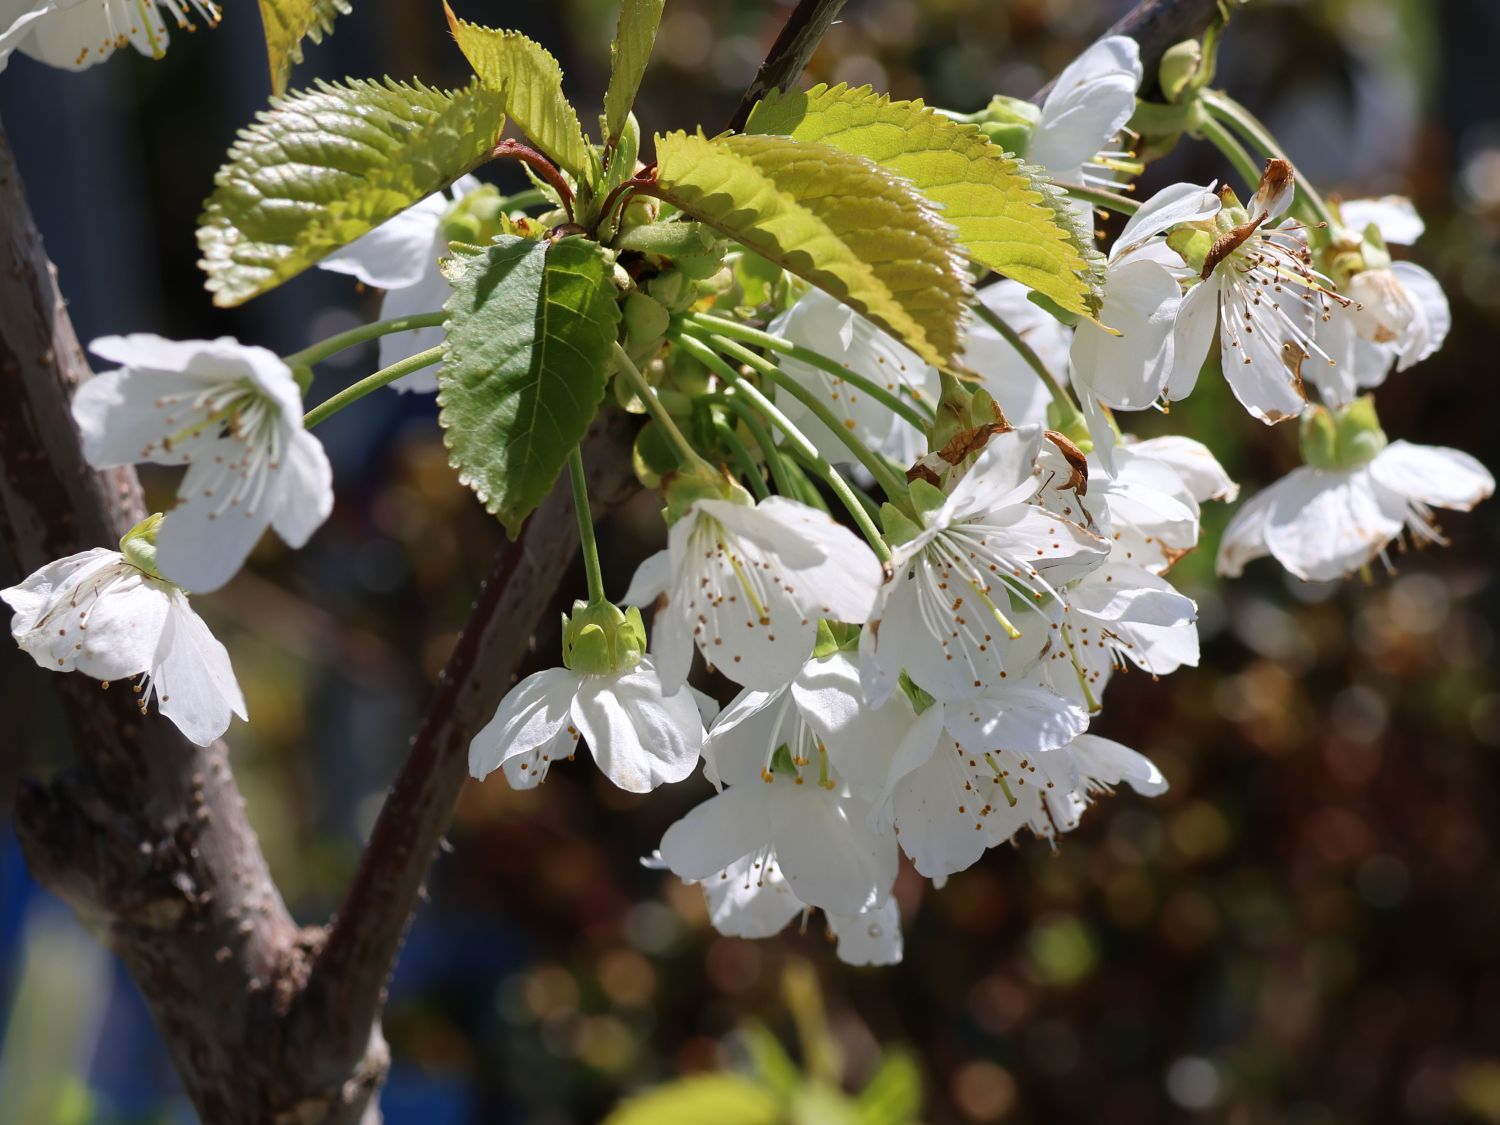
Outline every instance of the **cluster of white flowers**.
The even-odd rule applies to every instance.
[[[902,852],[920,875],[940,882],[1024,830],[1050,840],[1074,828],[1094,796],[1124,782],[1143,796],[1163,792],[1167,779],[1138,752],[1089,732],[1114,674],[1134,664],[1155,679],[1199,660],[1195,605],[1167,576],[1199,542],[1201,505],[1239,492],[1208,448],[1186,436],[1133,439],[1117,417],[1186,397],[1214,348],[1233,395],[1263,423],[1299,418],[1304,465],[1239,509],[1218,551],[1221,574],[1268,553],[1302,579],[1332,579],[1360,569],[1408,532],[1418,542],[1439,540],[1431,508],[1470,508],[1494,489],[1491,474],[1466,454],[1385,440],[1368,391],[1436,351],[1449,328],[1448,306],[1433,276],[1387,251],[1422,232],[1409,203],[1392,199],[1344,203],[1318,232],[1287,217],[1298,188],[1288,162],[1272,158],[1247,205],[1226,188],[1175,183],[1138,206],[1106,252],[1099,321],[1065,325],[1010,280],[981,289],[963,352],[966,380],[935,369],[855,312],[815,289],[787,301],[763,331],[679,306],[667,347],[698,361],[704,400],[759,410],[848,507],[860,535],[814,504],[820,495],[764,433],[756,438],[779,496],[739,459],[740,477],[691,456],[663,480],[668,547],[641,564],[619,608],[604,599],[598,574],[564,623],[563,663],[513,687],[470,747],[470,772],[530,789],[584,740],[604,776],[638,793],[702,772],[716,792],[666,831],[653,862],[704,888],[713,925],[729,936],[769,936],[812,908],[822,910],[845,961],[889,964],[901,956],[900,918],[892,896]],[[43,666],[111,679],[138,677],[134,690],[201,743],[246,711],[225,652],[188,607],[186,592],[215,590],[233,576],[268,526],[297,547],[325,520],[333,504],[328,459],[304,427],[298,373],[275,354],[226,339],[181,343],[134,335],[95,341],[93,352],[122,366],[85,383],[73,402],[88,461],[99,468],[145,461],[184,467],[177,508],[136,528],[115,551],[93,550],[56,562],[7,592],[16,639]],[[1084,199],[1106,195],[1137,168],[1120,142],[1142,74],[1133,41],[1109,38],[1069,66],[1041,110],[1000,106],[995,130]],[[452,237],[499,207],[499,194],[468,179],[420,203],[322,263],[386,290],[386,315],[417,318],[419,331],[382,337],[383,367],[438,344],[447,285],[437,265]],[[722,710],[689,683],[695,656],[742,689]],[[834,465],[849,462],[888,493],[882,506],[856,497]],[[1,44],[42,20],[47,3],[22,14]],[[773,401],[746,379],[758,374],[792,392]],[[431,370],[408,376],[399,389],[434,390]]]
[[[0,0],[0,70],[4,69],[11,53],[18,50],[52,66],[78,71],[110,57],[116,49],[132,46],[140,53],[160,58],[170,43],[166,15],[179,30],[193,31],[195,15],[210,27],[218,24],[221,9],[211,0]]]

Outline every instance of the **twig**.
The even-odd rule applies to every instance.
[[[575,213],[575,199],[571,189],[556,166],[540,153],[513,139],[508,139],[499,143],[490,154],[491,159],[509,158],[517,160],[531,168],[554,189],[562,202],[571,221]]]
[[[728,125],[729,129],[737,132],[743,129],[756,103],[773,89],[787,89],[806,67],[821,40],[843,6],[845,0],[801,0],[785,24],[740,102]]]

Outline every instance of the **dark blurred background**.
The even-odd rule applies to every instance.
[[[1152,755],[1172,784],[1163,798],[1106,797],[1055,850],[1039,840],[996,850],[937,892],[906,871],[897,887],[908,935],[900,968],[851,970],[837,964],[819,921],[766,943],[719,939],[707,926],[699,892],[635,862],[708,787],[699,778],[641,799],[612,790],[585,761],[555,770],[542,790],[513,794],[500,779],[469,787],[395,977],[385,1026],[396,1063],[383,1103],[390,1123],[595,1122],[628,1091],[733,1061],[731,1032],[751,1018],[795,1044],[778,986],[789,960],[811,960],[856,1087],[884,1049],[907,1047],[921,1065],[927,1122],[1500,1122],[1500,677],[1496,674],[1498,504],[1446,520],[1452,546],[1399,558],[1400,573],[1338,587],[1300,585],[1264,561],[1231,587],[1211,575],[1224,508],[1209,512],[1203,548],[1175,573],[1202,609],[1204,665],[1158,684],[1137,673],[1119,678],[1097,730]],[[300,920],[321,921],[334,905],[502,533],[448,471],[430,397],[380,393],[320,430],[336,469],[338,507],[307,549],[291,555],[269,536],[246,574],[197,606],[230,647],[255,722],[231,730],[237,772],[276,878]],[[1344,196],[1409,192],[1430,224],[1414,255],[1438,275],[1452,299],[1455,325],[1444,351],[1379,392],[1390,436],[1465,448],[1496,466],[1496,348],[1500,301],[1500,7],[1491,0],[1310,0],[1254,3],[1233,22],[1221,60],[1221,84],[1266,118],[1307,174]],[[227,145],[269,95],[256,6],[231,0],[220,29],[176,36],[162,63],[125,52],[82,75],[51,71],[17,55],[0,79],[0,110],[81,337],[142,330],[179,338],[229,334],[285,352],[373,316],[373,300],[347,278],[313,271],[236,311],[214,310],[195,267],[194,221]],[[133,985],[26,873],[8,830],[0,842],[0,1123],[192,1121]],[[968,111],[998,92],[1027,96],[1126,8],[1112,0],[851,0],[811,71]],[[637,113],[647,130],[725,121],[790,6],[781,2],[671,0]],[[454,85],[467,77],[435,1],[358,0],[294,79],[384,74]],[[465,18],[524,30],[558,54],[586,122],[604,87],[615,0],[559,0],[547,5],[454,0]],[[1140,418],[1143,433],[1169,426],[1208,441],[1249,493],[1296,464],[1295,433],[1256,425],[1208,380],[1167,418]],[[67,761],[60,719],[16,651],[0,651],[1,788]],[[632,567],[662,536],[653,502],[644,498],[602,527],[609,593],[622,593]],[[1189,144],[1149,171],[1142,192],[1173,179],[1227,178],[1213,151]],[[315,399],[373,367],[372,347],[321,368]],[[537,635],[538,663],[555,663],[556,630]],[[172,482],[148,477],[160,504]]]

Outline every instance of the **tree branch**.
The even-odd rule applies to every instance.
[[[277,994],[298,971],[299,934],[271,879],[228,765],[226,746],[195,747],[155,713],[141,717],[127,687],[106,691],[89,677],[33,669],[35,691],[61,688],[78,760],[49,784],[24,783],[17,797],[15,825],[32,872],[41,883],[66,900],[104,944],[116,951],[138,985],[178,1066],[186,1091],[204,1121],[251,1125],[274,1120],[295,1081],[273,1050]],[[0,129],[0,412],[0,538],[21,576],[48,562],[93,546],[110,546],[145,514],[135,472],[127,468],[97,474],[86,464],[69,410],[69,395],[90,376],[28,207],[8,142]]]
[[[1105,33],[1103,37],[1119,35],[1134,38],[1139,46],[1141,63],[1148,82],[1154,82],[1156,70],[1166,50],[1178,42],[1200,36],[1219,13],[1220,0],[1141,0],[1132,9]],[[1049,82],[1030,99],[1039,104],[1051,90],[1053,82]]]
[[[729,129],[737,132],[743,129],[756,103],[773,89],[788,89],[804,70],[822,39],[842,8],[846,0],[800,0],[785,24],[740,102],[728,125]]]

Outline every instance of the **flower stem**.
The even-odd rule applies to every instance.
[[[654,419],[681,453],[687,465],[694,465],[714,471],[683,434],[658,396],[619,342],[613,342],[613,355],[617,369],[625,378]]]
[[[981,301],[975,301],[972,308],[978,317],[997,332],[1013,348],[1044,383],[1057,407],[1065,428],[1083,421],[1080,408],[1070,392],[1047,367],[1039,355],[1007,321]]]
[[[301,350],[282,357],[289,367],[309,367],[342,350],[381,336],[397,332],[444,325],[447,318],[446,312],[439,311],[398,317],[362,325],[337,334]]]
[[[768,498],[770,491],[749,449],[735,431],[734,427],[719,416],[714,415],[711,420],[718,437],[729,449],[732,457],[739,468],[740,474],[746,481],[757,501]],[[770,460],[767,456],[766,461],[770,465]]]
[[[843,477],[819,453],[811,441],[756,387],[747,381],[707,343],[692,336],[678,336],[679,344],[742,394],[783,431],[794,454],[826,482],[849,513],[882,563],[890,559],[890,550],[866,510]],[[895,478],[889,469],[872,456],[872,462],[880,471],[876,476],[889,495],[905,498],[906,489],[898,485],[899,492],[892,493],[881,476]],[[716,337],[711,342],[723,350],[739,348],[733,342]],[[774,369],[772,365],[743,349],[739,349],[754,360]]]
[[[787,469],[781,453],[772,436],[756,415],[754,410],[743,394],[738,393],[738,388],[730,386],[719,397],[744,423],[759,447],[772,475],[778,492],[784,495],[795,496],[798,490]]]
[[[1202,102],[1213,114],[1239,132],[1248,141],[1262,150],[1270,158],[1289,159],[1266,127],[1244,106],[1222,92],[1205,90],[1200,95]],[[1296,180],[1296,199],[1303,204],[1300,217],[1309,224],[1333,224],[1331,209],[1318,191],[1298,172]]]
[[[305,428],[312,428],[347,406],[372,392],[414,372],[440,362],[443,358],[444,346],[439,345],[418,353],[378,371],[341,390],[305,414],[304,423]]]
[[[899,502],[908,493],[905,483],[897,478],[886,463],[856,438],[815,394],[787,375],[773,363],[738,343],[719,335],[712,335],[706,343],[713,349],[747,365],[797,399],[845,445],[853,455],[871,474],[890,498]],[[800,440],[808,456],[819,457],[815,446],[793,426],[787,435]],[[776,414],[771,416],[784,431],[792,424],[788,421],[783,425],[784,415],[777,409]],[[759,395],[759,391],[744,383],[748,393]]]
[[[1232,164],[1251,192],[1257,190],[1263,172],[1236,137],[1214,116],[1202,115],[1197,125],[1197,130],[1202,137],[1214,145]]]
[[[903,399],[875,381],[818,352],[734,320],[705,313],[699,313],[688,316],[694,324],[729,338],[779,352],[823,371],[863,392],[920,430],[925,430],[932,420],[934,412],[930,404],[922,403],[918,406]],[[909,395],[911,390],[903,386]]]
[[[585,471],[580,448],[575,446],[569,453],[568,464],[581,547],[586,573],[589,603],[595,605],[605,603],[605,598],[600,563],[590,508]]]
[[[1096,187],[1072,182],[1054,181],[1056,186],[1064,190],[1068,195],[1107,210],[1126,215],[1132,215],[1139,210],[1140,202],[1122,194]]]

